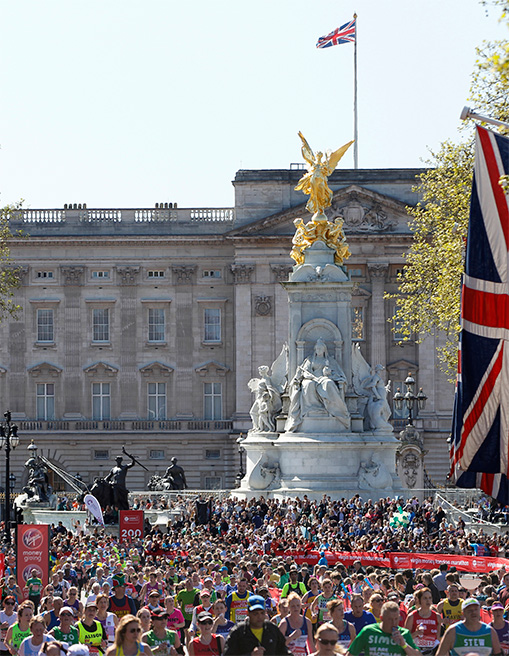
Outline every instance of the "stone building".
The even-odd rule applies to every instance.
[[[11,230],[22,229],[28,237],[13,242],[12,258],[21,268],[22,284],[14,293],[22,309],[18,319],[0,323],[0,390],[4,409],[10,409],[20,428],[21,445],[11,456],[19,487],[28,444],[34,439],[41,453],[88,483],[98,473],[106,474],[123,445],[148,467],[150,474],[138,467],[129,472],[129,488],[144,489],[151,473],[163,473],[173,455],[185,469],[191,488],[232,488],[239,468],[238,436],[250,427],[249,410],[252,400],[247,384],[259,365],[273,362],[287,336],[288,311],[286,293],[280,282],[286,280],[292,264],[289,255],[296,217],[308,218],[303,194],[293,190],[302,173],[297,166],[288,170],[241,170],[235,176],[235,207],[220,209],[182,209],[169,203],[156,204],[154,209],[90,209],[83,205],[66,205],[63,209],[25,210],[11,220]],[[411,370],[430,399],[417,424],[423,427],[428,473],[437,482],[442,482],[447,469],[447,440],[454,392],[437,369],[434,336],[421,343],[401,342],[387,321],[394,313],[393,301],[384,299],[384,292],[396,290],[396,277],[403,264],[402,255],[410,243],[406,206],[417,201],[412,188],[419,170],[411,169],[337,170],[328,181],[335,194],[328,218],[341,215],[352,254],[346,264],[355,285],[352,319],[356,337],[368,362],[384,364],[394,392]],[[394,416],[397,429],[405,420]]]

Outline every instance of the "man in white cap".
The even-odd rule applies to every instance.
[[[480,602],[474,598],[467,598],[462,605],[462,609],[464,620],[451,625],[446,631],[441,641],[436,656],[465,656],[469,653],[474,652],[480,656],[501,656],[502,652],[498,636],[494,628],[480,621]]]

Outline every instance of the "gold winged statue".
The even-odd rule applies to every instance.
[[[302,219],[296,219],[294,223],[296,231],[292,241],[293,247],[290,255],[298,265],[305,263],[304,251],[319,239],[335,251],[334,260],[336,265],[341,265],[350,254],[342,228],[343,219],[338,217],[333,224],[327,220],[324,210],[331,205],[332,197],[332,192],[328,185],[327,180],[336,167],[338,163],[353,142],[351,141],[332,153],[328,152],[324,155],[320,151],[315,155],[303,135],[299,132],[302,143],[302,154],[307,164],[307,172],[300,180],[294,189],[310,196],[305,208],[313,214],[312,220],[305,224]]]
[[[315,155],[302,133],[298,132],[302,142],[302,147],[301,151],[304,159],[307,163],[306,168],[308,172],[301,178],[294,190],[301,191],[310,197],[306,205],[306,209],[313,214],[319,214],[312,219],[326,220],[323,214],[325,208],[331,206],[332,192],[328,185],[327,180],[334,170],[341,159],[353,142],[352,140],[334,152],[327,152],[325,155],[319,151]]]

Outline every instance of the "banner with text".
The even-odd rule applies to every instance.
[[[24,589],[27,581],[32,575],[32,571],[36,569],[37,577],[41,579],[44,587],[49,584],[49,525],[45,524],[35,525],[27,525],[25,524],[17,526],[17,564],[16,568],[18,585],[21,589],[25,598],[27,597],[28,591]]]
[[[439,568],[440,564],[446,564],[450,567],[454,566],[458,571],[483,573],[495,570],[503,566],[509,569],[509,559],[503,558],[431,553],[415,553],[393,552],[380,553],[374,552],[332,552],[326,551],[325,555],[328,565],[340,563],[348,567],[356,561],[360,561],[363,566],[371,565],[377,567],[400,569],[412,568],[429,569]],[[320,551],[308,551],[286,550],[284,551],[275,551],[274,554],[280,556],[292,556],[297,563],[301,564],[305,562],[310,565],[316,564],[320,558]]]
[[[120,533],[120,540],[123,542],[134,540],[143,539],[144,529],[144,510],[121,510],[120,513],[119,529]]]

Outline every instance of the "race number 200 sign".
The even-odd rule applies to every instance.
[[[143,538],[144,518],[144,514],[143,510],[122,510],[120,513],[120,521],[119,525],[121,541],[129,541]]]

